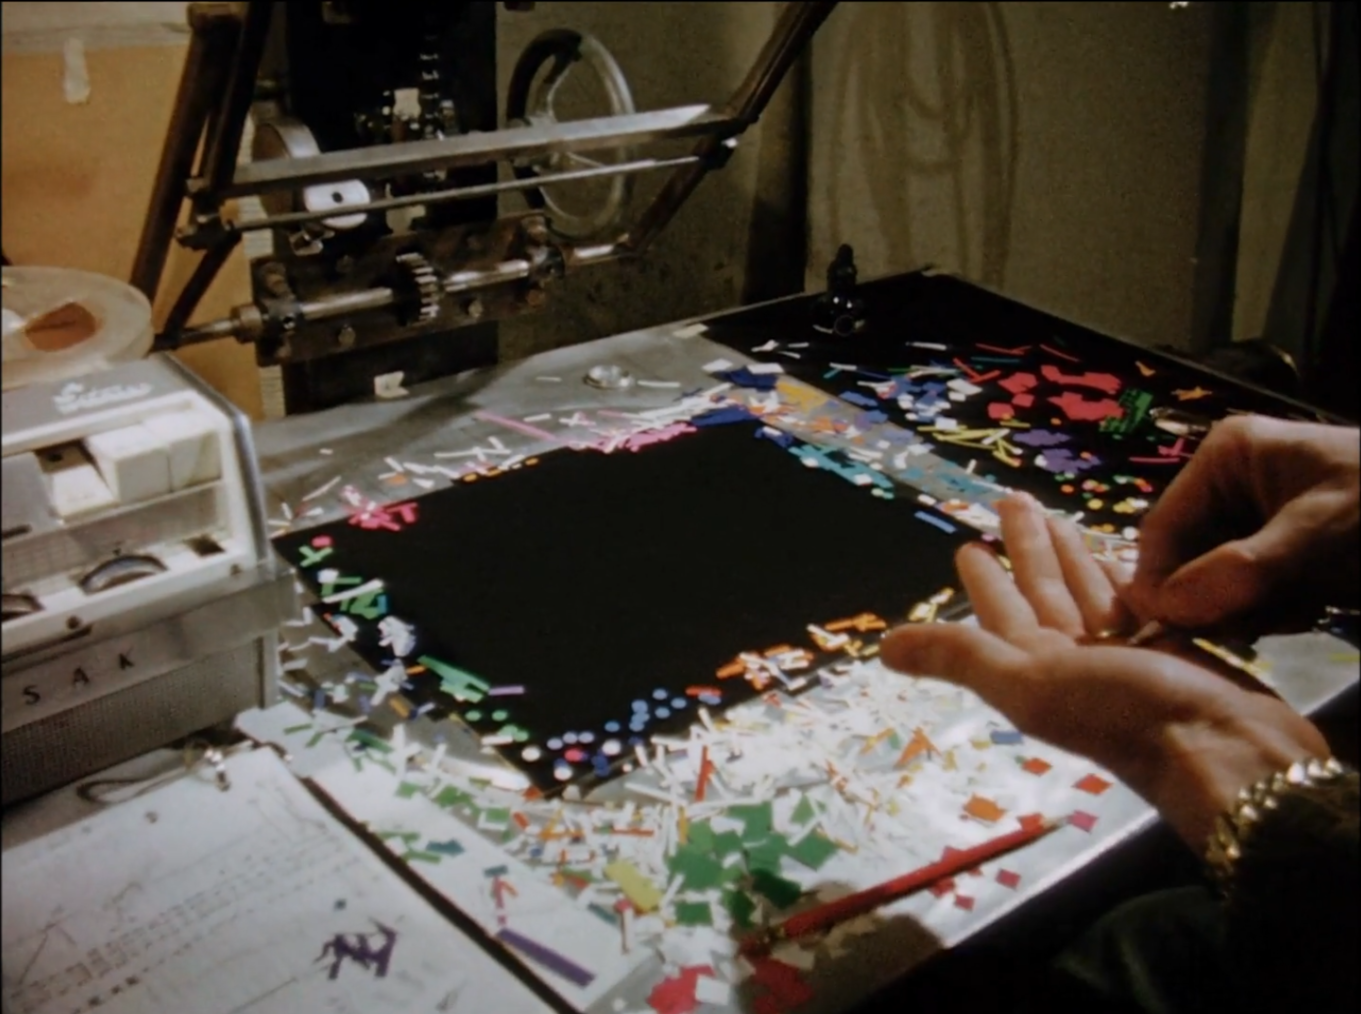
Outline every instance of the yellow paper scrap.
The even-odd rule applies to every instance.
[[[606,877],[617,884],[638,912],[645,913],[656,910],[663,896],[662,892],[631,863],[625,860],[618,860],[605,866],[603,871]]]

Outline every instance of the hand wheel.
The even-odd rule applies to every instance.
[[[573,69],[580,65],[592,72],[606,93],[611,116],[634,114],[635,110],[630,88],[612,54],[594,37],[566,29],[553,29],[540,34],[525,48],[514,68],[507,96],[506,114],[509,125],[546,125],[561,122],[553,105],[561,86]],[[564,207],[560,196],[565,183],[553,188],[558,197],[547,188],[535,188],[522,192],[531,208],[547,211],[551,230],[564,238],[581,239],[593,237],[618,225],[627,209],[633,190],[633,178],[627,175],[608,176],[608,192],[598,209],[582,211]],[[554,172],[599,169],[631,160],[631,150],[618,147],[602,154],[604,161],[576,153],[555,153],[515,162],[511,168],[518,179],[529,180]]]

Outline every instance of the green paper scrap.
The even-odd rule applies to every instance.
[[[744,929],[750,929],[754,925],[752,917],[756,910],[756,904],[744,891],[734,890],[726,894],[723,900],[723,905],[737,925]]]
[[[306,748],[315,748],[327,734],[325,730],[314,733],[306,743]]]
[[[401,860],[408,863],[419,861],[437,865],[443,858],[439,855],[421,850],[413,849],[407,851],[400,856]]]
[[[559,871],[563,877],[587,883],[594,883],[597,879],[591,872],[579,869],[564,867]]]
[[[467,802],[473,798],[470,794],[454,786],[446,785],[437,795],[434,800],[435,804],[442,808],[452,808]]]
[[[434,672],[440,677],[442,690],[460,702],[469,703],[480,703],[491,688],[490,684],[468,672],[429,656],[421,656],[418,660],[421,665]]]
[[[773,826],[773,808],[770,802],[754,805],[740,805],[729,808],[726,815],[743,822],[742,840],[748,844],[764,841],[770,834]]]
[[[387,831],[378,833],[377,837],[381,840],[397,839],[408,845],[417,840],[420,836],[419,832],[411,831]]]
[[[465,850],[461,843],[454,839],[450,839],[442,842],[428,841],[424,850],[433,853],[437,853],[444,856],[453,857],[463,854]]]
[[[424,788],[417,784],[403,781],[399,785],[397,791],[397,797],[404,799],[410,799],[422,793]]]
[[[715,887],[723,880],[724,868],[720,863],[709,855],[689,845],[683,845],[678,848],[668,860],[668,868],[673,875],[683,876],[683,887],[687,890],[703,891]]]
[[[588,910],[603,921],[613,926],[618,924],[617,916],[607,908],[597,903],[592,902],[588,906]]]
[[[800,799],[791,816],[791,820],[795,823],[801,825],[805,825],[817,815],[817,811],[808,797],[804,794]]]
[[[335,550],[331,547],[327,547],[320,549],[315,549],[308,546],[303,546],[300,551],[301,563],[303,567],[311,567],[315,566],[332,554]]]
[[[333,581],[325,583],[321,586],[322,597],[325,598],[329,597],[335,593],[338,587],[345,586],[354,586],[362,583],[362,579],[357,577],[348,577],[338,576]]]
[[[778,873],[781,859],[788,849],[788,843],[786,839],[778,835],[773,835],[764,841],[747,847],[746,854],[748,868],[753,871],[760,869]]]
[[[743,839],[737,832],[725,832],[714,836],[712,852],[720,858],[743,851]]]
[[[829,859],[839,851],[839,847],[820,833],[807,834],[798,844],[788,847],[787,854],[803,865],[815,871],[820,869]]]
[[[373,591],[349,600],[344,605],[344,611],[371,621],[383,617],[383,610],[379,607],[378,602],[381,592]]]
[[[283,731],[285,735],[291,735],[306,731],[312,728],[312,724],[311,722],[286,727]]]
[[[353,728],[348,737],[349,741],[359,743],[366,747],[385,753],[390,753],[392,749],[391,745],[378,736],[360,728]]]
[[[676,922],[682,926],[711,926],[713,922],[713,914],[710,904],[706,902],[681,902],[676,904]]]
[[[687,831],[687,844],[700,851],[710,853],[714,852],[716,837],[714,832],[708,821],[700,821],[689,824]]]
[[[797,884],[765,870],[757,870],[752,875],[752,889],[763,896],[779,909],[787,908],[796,902],[803,895],[803,889]]]
[[[488,808],[482,812],[482,819],[487,822],[502,825],[510,823],[512,816],[510,808],[498,807],[496,808]]]

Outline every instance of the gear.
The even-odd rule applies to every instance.
[[[415,324],[427,324],[438,318],[443,298],[443,288],[439,275],[421,253],[412,251],[398,256],[395,261],[404,273],[409,296],[415,304],[410,323]]]

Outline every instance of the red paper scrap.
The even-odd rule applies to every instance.
[[[1050,397],[1048,401],[1063,410],[1071,421],[1098,421],[1110,418],[1123,418],[1125,410],[1115,401],[1108,398],[1090,401],[1075,392],[1069,391],[1060,396]]]
[[[333,541],[331,537],[327,535],[318,535],[311,540],[311,545],[315,548],[325,548],[333,545]]]
[[[1076,811],[1068,817],[1068,823],[1086,832],[1090,833],[1097,820],[1095,815],[1082,811]]]
[[[1013,418],[1015,414],[1015,410],[1012,405],[1005,402],[993,402],[988,405],[988,414],[991,419],[997,420],[1001,420]]]
[[[1028,758],[1021,766],[1023,770],[1037,776],[1045,774],[1051,769],[1052,765],[1040,758]]]
[[[1034,396],[1028,393],[1021,393],[1016,395],[1012,399],[1012,403],[1016,406],[1022,408],[1028,408],[1034,404]]]
[[[648,1003],[660,1014],[689,1014],[697,1008],[696,985],[700,975],[714,976],[713,969],[707,966],[693,966],[680,969],[678,976],[665,979],[658,983],[648,996]]]
[[[998,382],[999,386],[1015,395],[1022,394],[1038,385],[1038,378],[1032,373],[1020,372]]]
[[[1033,829],[1045,823],[1045,818],[1042,814],[1036,813],[1021,816],[1017,819],[1022,829]]]
[[[1090,387],[1109,395],[1115,395],[1121,388],[1121,382],[1119,378],[1111,374],[1088,372],[1080,374],[1065,374],[1058,367],[1047,364],[1041,367],[1041,373],[1044,378],[1052,382],[1077,386]]]
[[[754,998],[754,1014],[779,1014],[808,1002],[813,996],[813,990],[806,984],[797,968],[768,957],[753,961],[754,968],[752,979],[768,991]]]
[[[1095,774],[1089,774],[1075,783],[1074,788],[1095,795],[1099,795],[1111,787],[1111,783]]]
[[[1060,351],[1048,345],[1042,344],[1039,347],[1040,349],[1058,357],[1074,363],[1080,362],[1079,359],[1066,353]]]
[[[999,871],[996,877],[996,881],[1003,886],[1010,889],[1016,888],[1021,879],[1020,875],[1012,871],[1003,869]]]
[[[973,898],[962,895],[956,895],[954,902],[955,906],[966,911],[970,911],[974,908],[975,902]]]
[[[1011,349],[1003,348],[986,344],[978,343],[976,348],[999,354],[1019,356],[1029,351],[1031,347],[1029,345]]]

